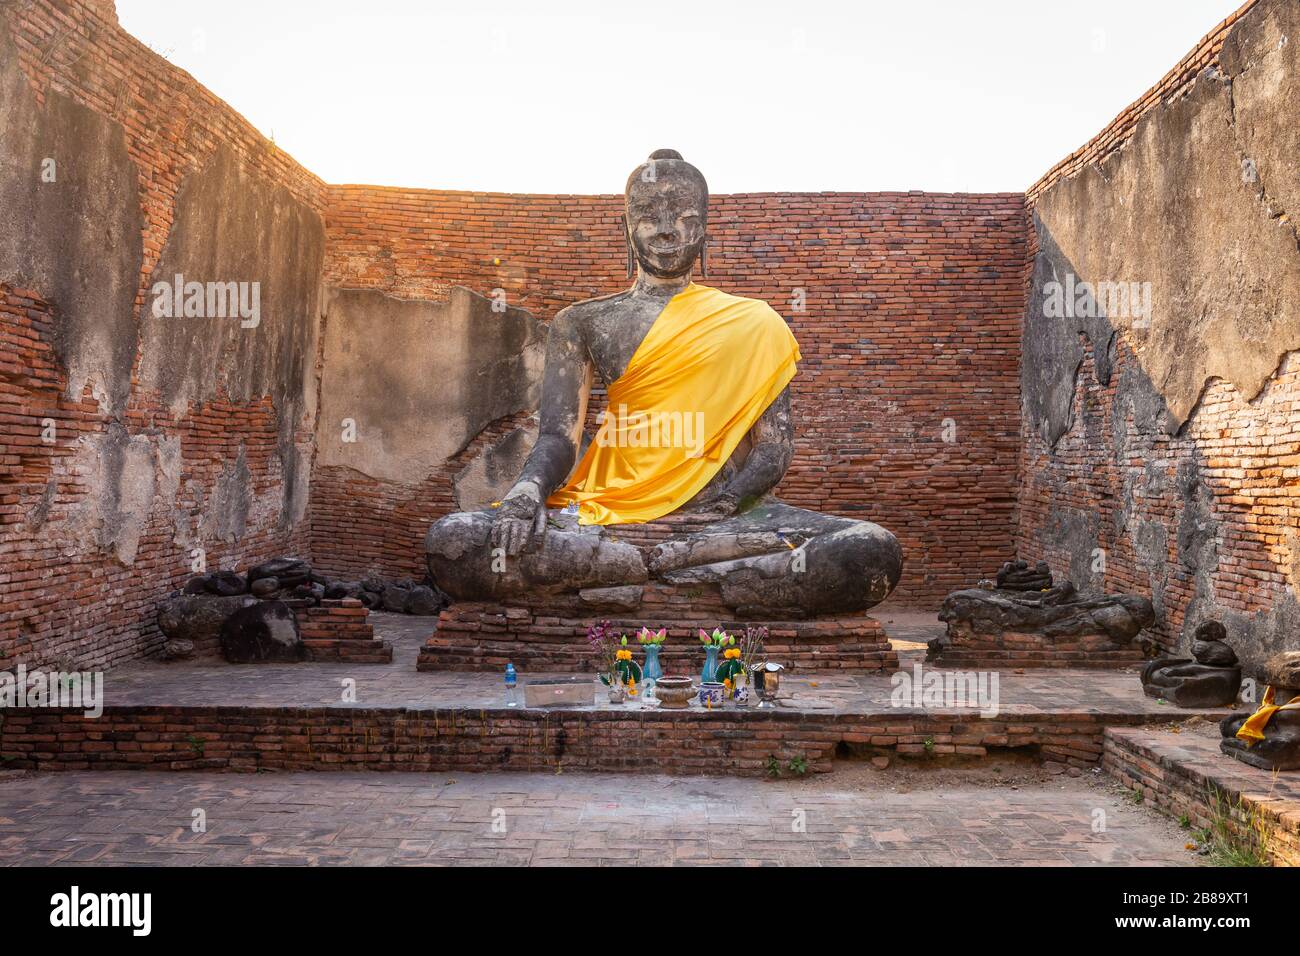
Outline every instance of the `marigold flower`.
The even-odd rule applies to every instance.
[[[723,655],[725,659],[738,659],[741,654],[740,650],[737,648],[728,648]]]
[[[616,656],[618,660],[632,660],[632,652],[627,649],[619,649]]]

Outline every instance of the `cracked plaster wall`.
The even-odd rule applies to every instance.
[[[1090,590],[1131,590],[1151,596],[1159,617],[1158,639],[1178,646],[1201,620],[1214,616],[1228,624],[1233,644],[1250,668],[1279,648],[1300,646],[1295,630],[1300,508],[1300,432],[1294,424],[1297,392],[1296,350],[1300,348],[1300,253],[1296,230],[1300,144],[1297,50],[1300,43],[1300,3],[1262,0],[1188,56],[1197,69],[1172,77],[1126,129],[1106,131],[1092,155],[1030,190],[1034,251],[1029,270],[1022,371],[1023,437],[1018,539],[1022,557],[1048,557],[1054,570]],[[1069,274],[1088,282],[1150,282],[1151,312],[1111,307],[1061,316],[1050,306],[1051,285]]]

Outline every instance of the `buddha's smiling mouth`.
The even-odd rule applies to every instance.
[[[683,245],[661,246],[649,245],[650,251],[657,255],[664,256],[674,255],[681,252],[686,247]]]

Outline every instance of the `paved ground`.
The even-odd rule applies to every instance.
[[[853,768],[815,781],[763,782],[725,778],[526,774],[441,775],[307,774],[240,776],[184,773],[0,774],[0,864],[163,864],[167,865],[328,864],[592,865],[598,864],[911,865],[1191,865],[1198,862],[1171,824],[1083,779],[1071,778],[1020,787],[948,786],[902,792],[871,783],[872,771]],[[206,814],[206,832],[191,831],[196,809]],[[1094,822],[1104,817],[1105,831],[1094,833]]]
[[[232,665],[218,659],[179,663],[137,662],[106,673],[103,699],[106,706],[220,706],[281,707],[297,706],[434,708],[439,707],[494,707],[503,702],[500,674],[417,673],[414,662],[419,647],[431,631],[432,620],[392,614],[374,614],[375,631],[394,644],[394,662],[386,665],[327,664],[323,663]],[[1167,714],[1172,720],[1192,714],[1143,696],[1136,670],[1028,670],[998,672],[1001,714],[1029,716],[1046,713]],[[890,674],[831,675],[802,678],[791,676],[783,680],[782,706],[798,710],[856,713],[896,712],[890,701],[895,688]],[[888,631],[919,640],[935,627],[932,616],[912,611],[880,615]],[[901,656],[904,671],[908,673],[921,654],[904,650]],[[344,700],[343,680],[355,681],[355,700]],[[596,709],[609,708],[602,695],[597,695]],[[620,710],[641,707],[641,703],[618,706]]]

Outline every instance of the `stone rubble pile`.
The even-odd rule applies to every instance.
[[[182,593],[186,595],[210,595],[222,597],[249,595],[264,600],[284,600],[305,601],[314,606],[324,599],[354,598],[369,609],[428,616],[437,614],[450,603],[447,597],[429,583],[407,578],[391,581],[372,575],[359,580],[331,579],[313,569],[307,561],[291,557],[274,558],[249,569],[246,574],[225,570],[196,575],[187,582]]]

